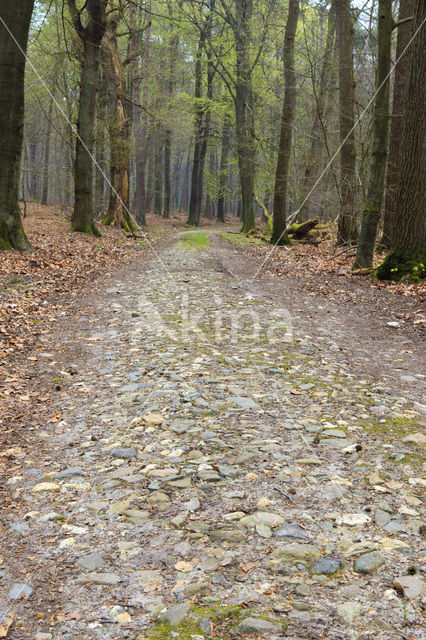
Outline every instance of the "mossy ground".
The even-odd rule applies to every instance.
[[[168,640],[173,637],[179,638],[181,640],[193,640],[193,636],[205,636],[201,628],[201,619],[210,619],[214,628],[214,637],[219,640],[233,637],[233,629],[244,619],[251,615],[248,610],[240,606],[235,606],[231,605],[222,607],[218,605],[205,606],[193,605],[187,618],[181,623],[175,626],[162,622],[155,623],[152,629],[148,632],[147,637],[153,640]],[[277,621],[272,616],[262,615],[255,615],[264,620]],[[286,627],[286,623],[282,620],[283,632]]]
[[[220,237],[233,243],[239,246],[251,246],[259,244],[261,242],[259,238],[255,236],[251,235],[248,236],[243,234],[235,233],[225,232],[220,234]]]
[[[207,248],[209,244],[207,234],[203,232],[195,232],[186,232],[180,239],[180,241],[185,249],[191,250],[203,248]]]
[[[426,277],[426,252],[422,251],[414,252],[410,255],[405,255],[396,251],[391,251],[386,257],[382,264],[376,269],[373,275],[381,280],[406,281],[412,283],[419,282],[422,278]]]

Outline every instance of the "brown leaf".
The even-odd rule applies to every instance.
[[[1,625],[0,623],[0,638],[6,638],[8,634],[8,632],[13,622],[15,613],[14,615],[13,611],[10,615],[10,618],[6,619]]]

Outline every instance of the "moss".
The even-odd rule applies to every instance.
[[[382,264],[371,274],[381,280],[406,281],[411,283],[415,283],[426,277],[426,251],[416,251],[406,254],[396,251],[391,251],[386,257]]]
[[[248,235],[225,232],[220,234],[220,237],[233,243],[240,246],[252,246],[258,244],[259,240],[256,236],[252,235]]]
[[[206,233],[202,232],[187,232],[179,239],[185,249],[197,249],[204,248],[208,247],[208,238]]]
[[[374,420],[370,420],[362,425],[367,432],[375,433],[387,436],[391,439],[394,436],[404,436],[413,432],[413,430],[418,430],[419,426],[418,420],[413,418],[397,417],[390,418],[384,418]]]

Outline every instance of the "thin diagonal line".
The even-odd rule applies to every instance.
[[[48,93],[56,107],[57,107],[74,134],[79,140],[91,159],[95,166],[101,174],[128,214],[138,230],[139,230],[147,242],[149,247],[164,269],[169,277],[173,278],[173,277],[161,257],[155,249],[145,232],[139,225],[130,211],[98,163],[93,155],[89,150],[74,126],[71,122],[59,103],[54,96],[38,71],[18,42],[13,34],[0,14],[0,20],[27,62],[29,64],[41,83]]]
[[[298,214],[330,167],[346,142],[355,129],[358,124],[364,116],[377,95],[388,80],[396,66],[407,51],[409,47],[421,29],[426,22],[426,17],[416,30],[399,57],[392,66],[389,72],[383,81],[377,89],[359,117],[357,119],[345,138],[341,143],[312,187],[297,210],[292,215],[294,216]],[[289,223],[286,227],[277,240],[259,267],[250,281],[251,284],[256,278],[270,257],[289,228]],[[420,60],[417,64],[421,64]]]

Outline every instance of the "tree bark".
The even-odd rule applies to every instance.
[[[381,248],[390,249],[392,242],[397,196],[398,162],[402,133],[407,73],[407,66],[408,54],[401,55],[408,43],[412,28],[412,22],[408,22],[398,27],[396,54],[396,60],[400,60],[394,70],[394,87],[392,113],[387,171],[384,213],[383,233],[380,243]],[[400,0],[398,20],[403,20],[413,15],[413,0]]]
[[[392,0],[379,0],[378,11],[378,56],[375,87],[376,91],[374,103],[373,128],[373,142],[369,184],[366,201],[363,207],[360,236],[354,266],[356,268],[370,268],[372,263],[378,224],[380,220],[383,197],[388,143],[390,82],[392,27]]]
[[[75,168],[75,200],[71,223],[71,231],[79,231],[99,236],[100,234],[94,222],[93,195],[93,157],[96,105],[96,93],[98,77],[100,44],[105,32],[105,8],[103,0],[88,0],[86,4],[88,19],[87,26],[83,27],[81,20],[81,12],[77,10],[75,0],[67,0],[74,27],[83,44],[83,50],[80,81],[80,94],[78,111]]]
[[[52,127],[53,103],[53,99],[50,100],[47,118],[47,124],[45,145],[44,154],[43,181],[43,185],[41,203],[43,205],[47,205],[48,198],[49,178],[49,167],[50,147],[50,143]]]
[[[111,185],[109,203],[107,214],[103,222],[106,225],[112,224],[132,232],[137,229],[130,214],[129,205],[130,144],[130,125],[126,107],[126,82],[118,51],[117,38],[117,26],[120,15],[119,11],[108,6],[107,28],[104,40],[105,68],[107,78],[109,98],[109,113],[108,122],[110,149],[110,177]]]
[[[191,185],[189,207],[188,224],[197,226],[199,221],[198,213],[200,209],[199,201],[200,193],[200,171],[203,129],[204,108],[201,102],[202,94],[202,54],[205,36],[203,30],[199,39],[196,56],[195,65],[195,87],[194,91],[195,105],[194,145],[193,166],[192,170]],[[201,196],[202,194],[202,185],[201,187]]]
[[[170,218],[171,189],[171,132],[168,128],[165,133],[164,142],[164,198],[163,217],[167,219]]]
[[[30,250],[31,246],[22,227],[19,203],[20,175],[20,168],[23,138],[24,112],[24,89],[25,55],[27,48],[28,33],[34,2],[33,0],[22,0],[18,3],[13,0],[3,0],[0,4],[0,123],[1,148],[0,163],[0,250]]]
[[[255,137],[252,80],[252,68],[250,58],[251,28],[251,21],[253,10],[253,0],[235,0],[236,16],[233,26],[236,50],[235,108],[236,118],[237,151],[239,166],[241,189],[241,209],[242,231],[247,233],[255,229],[254,197],[255,159]]]
[[[354,118],[355,88],[353,66],[353,47],[354,39],[351,12],[350,0],[333,0],[336,14],[336,29],[338,46],[339,74],[339,108],[340,142],[341,146],[340,155],[340,191],[341,209],[338,220],[338,231],[337,244],[352,244],[357,237],[355,209],[356,181]]]
[[[391,279],[398,280],[405,278],[411,281],[417,281],[426,275],[426,193],[424,187],[424,178],[426,174],[426,66],[424,62],[426,58],[426,3],[422,0],[415,0],[413,34],[418,30],[409,50],[408,71],[402,139],[399,161],[397,204],[395,214],[395,229],[392,242],[392,249],[377,271],[377,276],[381,279]]]
[[[286,218],[288,175],[292,141],[292,132],[297,90],[296,85],[296,75],[294,67],[294,44],[299,12],[299,0],[289,0],[288,18],[285,31],[283,54],[285,85],[285,90],[282,113],[280,137],[274,193],[273,225],[271,239],[272,244],[284,245],[289,243],[286,227]]]
[[[132,36],[131,45],[131,52],[134,57],[132,73],[133,79],[132,93],[133,99],[133,119],[135,151],[135,163],[136,185],[135,193],[132,205],[132,210],[139,225],[146,226],[145,183],[146,161],[146,146],[147,118],[146,113],[138,106],[142,98],[143,105],[148,102],[148,83],[146,77],[144,83],[141,79],[142,70],[139,64],[137,55],[138,49],[138,37],[136,33]],[[149,62],[149,53],[151,18],[150,12],[151,6],[150,1],[145,9],[146,19],[144,36],[143,57],[143,71],[146,76]],[[136,32],[137,26],[137,10],[135,5],[130,4],[129,9],[133,27]],[[141,86],[143,91],[141,96]]]
[[[225,197],[227,184],[228,168],[228,159],[230,144],[229,140],[230,134],[230,118],[228,113],[225,113],[222,134],[222,140],[220,164],[219,177],[219,193],[217,207],[217,221],[224,223],[225,221]]]
[[[312,78],[313,82],[314,96],[315,103],[314,114],[311,131],[311,142],[306,162],[305,167],[302,191],[303,196],[301,201],[304,201],[308,196],[318,177],[319,173],[322,147],[321,140],[325,135],[325,120],[327,97],[330,89],[331,79],[332,62],[335,39],[335,13],[331,5],[328,14],[326,39],[323,54],[323,60],[320,73],[318,92],[316,91],[315,82],[315,77]],[[302,209],[300,210],[298,218],[300,222],[308,220],[313,213],[311,203],[308,199]]]

